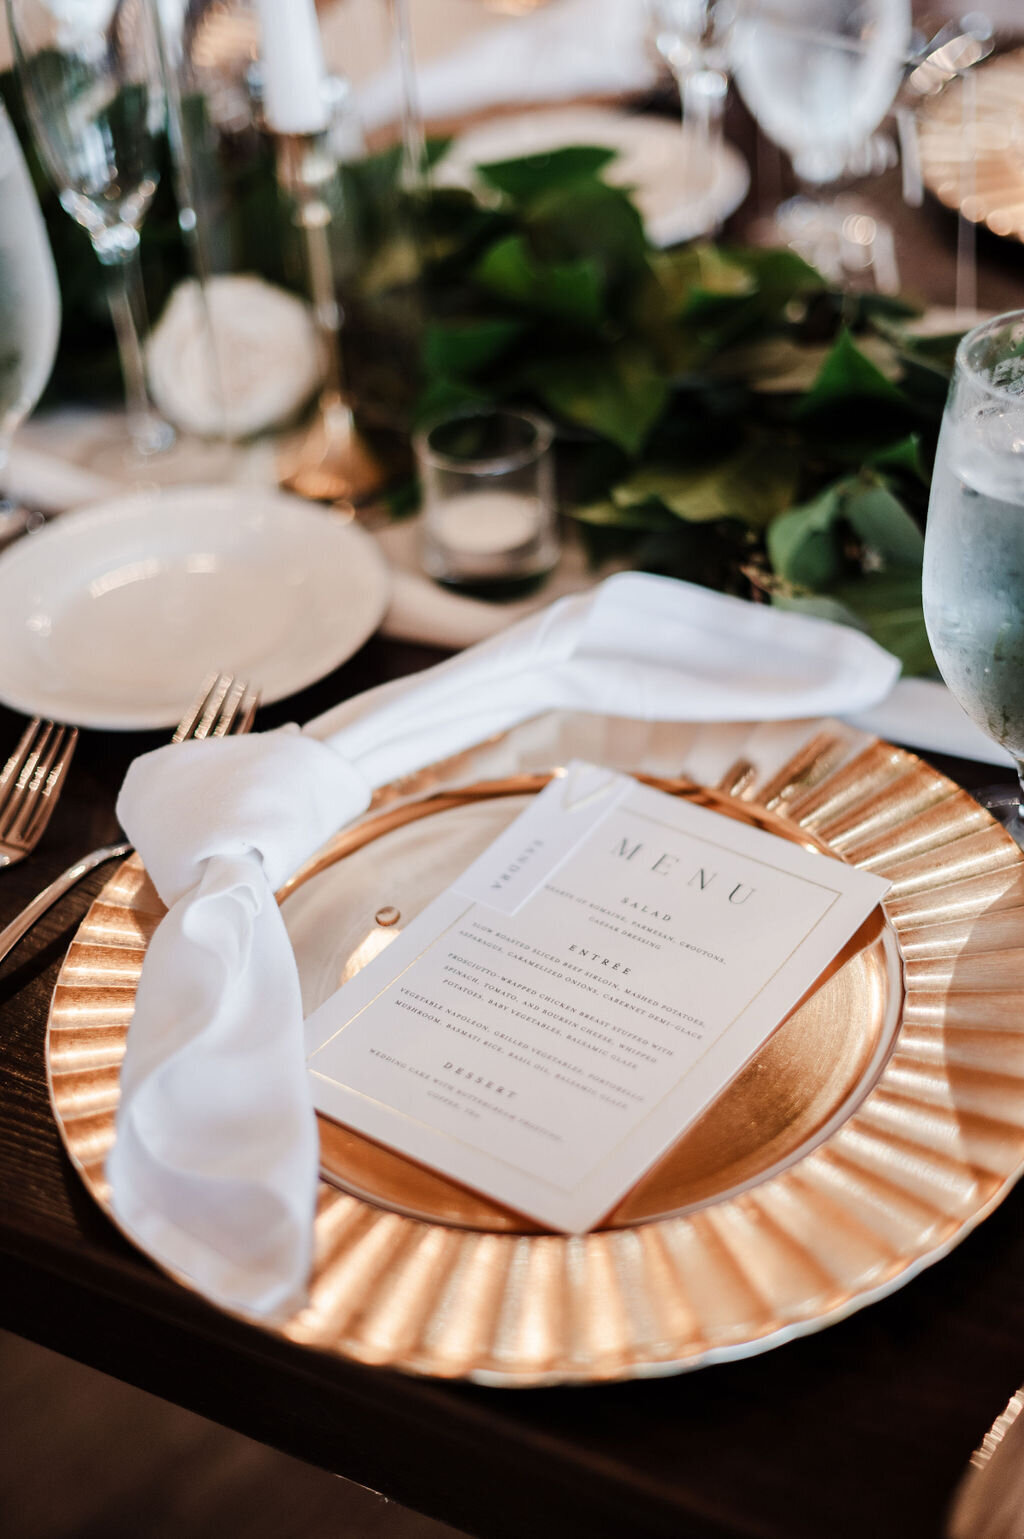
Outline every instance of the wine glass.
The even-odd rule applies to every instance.
[[[814,190],[836,181],[889,111],[901,83],[911,36],[911,0],[741,0],[732,32],[731,54],[733,74],[742,97],[764,133],[789,154],[799,181]],[[794,244],[831,275],[842,277],[845,210],[831,205],[818,193],[789,200],[775,212],[773,238]]]
[[[930,642],[943,679],[969,716],[1014,757],[1024,793],[1024,310],[985,321],[961,339],[942,424],[933,475],[926,534],[923,579],[924,614]],[[1008,804],[1005,793],[985,803],[1024,846],[1024,819],[1018,797]]]
[[[12,126],[0,100],[0,266],[0,535],[8,535],[25,527],[26,515],[3,500],[3,491],[11,440],[19,425],[35,406],[49,377],[56,353],[60,324],[60,298],[53,257],[32,182]]]
[[[653,44],[670,69],[680,93],[683,132],[690,171],[689,179],[696,198],[707,201],[706,229],[712,229],[716,221],[710,201],[722,153],[725,108],[728,91],[728,45],[735,12],[735,0],[648,0],[648,12]]]
[[[174,431],[154,410],[148,394],[141,338],[146,330],[145,305],[139,262],[139,229],[158,185],[157,138],[164,126],[165,109],[152,7],[147,0],[6,0],[17,68],[32,129],[44,164],[66,212],[84,228],[109,279],[109,300],[124,378],[129,431],[134,452],[141,464],[173,443]]]

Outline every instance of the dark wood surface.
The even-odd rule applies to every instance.
[[[1018,1190],[954,1252],[893,1296],[824,1332],[757,1357],[663,1380],[599,1388],[511,1392],[422,1381],[326,1358],[229,1319],[170,1282],[122,1240],[88,1198],[63,1153],[47,1102],[43,1052],[48,1003],[62,957],[104,873],[98,872],[60,904],[0,968],[0,1325],[486,1539],[648,1539],[938,1539],[951,1492],[975,1445],[1024,1377],[1024,1191]],[[76,856],[116,835],[115,792],[129,760],[162,736],[83,733],[71,778],[43,844],[28,862],[0,874],[0,926]],[[373,683],[430,664],[436,653],[375,639],[357,658],[305,695],[261,715],[261,726],[306,718]],[[955,220],[930,205],[900,227],[904,278],[931,302],[950,303]],[[979,302],[996,310],[1024,304],[1024,250],[983,237]],[[969,786],[999,777],[982,767],[947,761],[939,765]],[[760,148],[761,212],[772,205],[772,151]],[[877,205],[896,212],[898,184],[891,177],[871,190]],[[0,754],[13,745],[22,723],[0,708]]]
[[[43,1050],[48,1003],[62,955],[102,873],[48,916],[0,970],[0,1325],[487,1539],[572,1535],[723,1539],[856,1539],[937,1536],[951,1488],[984,1430],[1024,1376],[1024,1192],[1017,1192],[952,1255],[891,1298],[816,1336],[751,1359],[665,1380],[600,1388],[505,1392],[422,1381],[326,1358],[229,1319],[171,1283],[118,1236],[86,1195],[62,1150],[47,1102]],[[77,854],[115,834],[115,791],[129,758],[161,737],[84,733],[69,784],[43,845],[30,860],[0,876],[0,923]],[[263,725],[305,717],[370,683],[426,665],[437,654],[378,640],[314,691],[263,714]],[[21,723],[0,710],[0,752],[13,743]],[[968,784],[993,772],[946,762]]]

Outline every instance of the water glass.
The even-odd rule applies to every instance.
[[[965,335],[959,346],[934,466],[926,536],[923,579],[924,612],[930,643],[943,678],[967,714],[1014,758],[1024,788],[1024,426],[1024,310],[991,319]],[[1016,799],[1002,819],[1020,843],[1024,843],[1024,825]]]
[[[451,417],[417,434],[414,443],[423,494],[422,563],[427,573],[441,583],[494,598],[514,597],[529,591],[554,567],[559,555],[551,426],[529,412],[512,410],[471,411]]]
[[[790,155],[796,176],[813,194],[790,199],[775,210],[770,240],[792,245],[835,281],[850,280],[862,287],[863,269],[874,267],[877,287],[888,290],[898,286],[891,233],[866,210],[870,225],[851,222],[849,206],[829,202],[818,190],[844,176],[890,109],[901,84],[911,37],[911,0],[739,0],[731,46],[733,74],[742,97],[763,132]]]
[[[36,404],[48,380],[56,354],[60,325],[60,299],[55,267],[41,211],[14,131],[0,100],[0,259],[0,475],[0,513],[9,445],[15,430]],[[0,516],[0,531],[6,521]]]
[[[59,0],[7,0],[7,10],[20,84],[39,152],[67,213],[85,230],[108,277],[110,306],[124,374],[130,434],[135,453],[144,458],[169,447],[174,433],[153,409],[147,391],[141,340],[147,327],[138,256],[139,229],[158,185],[158,139],[164,128],[164,107],[153,8],[148,0],[76,0],[72,6]]]

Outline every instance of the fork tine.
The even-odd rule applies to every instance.
[[[1,810],[17,785],[23,768],[36,745],[38,735],[44,735],[53,724],[35,717],[27,725],[13,753],[8,758],[0,775],[0,808]]]
[[[193,737],[201,735],[199,729],[206,715],[210,702],[214,698],[223,675],[211,674],[203,682],[196,696],[178,725],[172,737],[172,743],[179,743]]]
[[[202,716],[192,735],[198,739],[203,739],[215,734],[215,728],[225,700],[231,688],[233,680],[231,675],[221,673],[217,676],[204,709]]]
[[[235,731],[235,723],[248,685],[244,681],[232,680],[223,698],[218,715],[210,735],[221,738]]]
[[[26,742],[24,735],[19,748],[24,747],[25,751],[19,754],[17,766],[8,779],[0,808],[0,835],[6,837],[18,824],[26,795],[36,767],[57,729],[52,721],[40,721],[30,741]]]
[[[71,762],[78,740],[78,730],[74,728],[62,728],[48,753],[46,766],[37,768],[23,810],[25,820],[22,836],[31,847],[41,838],[55,808],[63,778]]]
[[[247,689],[244,695],[240,709],[239,715],[234,726],[234,732],[239,735],[248,733],[251,728],[260,703],[260,691],[251,689]]]
[[[64,740],[65,728],[49,722],[44,724],[46,729],[23,767],[5,809],[7,838],[24,841],[27,822],[33,813],[52,763]]]

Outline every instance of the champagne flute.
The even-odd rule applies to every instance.
[[[888,113],[901,84],[911,37],[911,0],[741,0],[732,33],[732,68],[739,92],[764,133],[790,155],[798,180],[815,192],[785,201],[774,214],[772,238],[793,244],[830,275],[841,279],[850,232],[844,229],[849,211],[829,204],[818,190],[842,177],[850,161]],[[892,269],[891,232],[875,230],[884,249],[886,269]],[[880,288],[894,286],[880,275]]]
[[[130,438],[138,465],[170,446],[174,431],[156,412],[149,399],[141,340],[147,325],[139,259],[139,229],[158,185],[157,138],[164,126],[165,110],[152,8],[147,0],[6,0],[17,67],[33,132],[44,164],[66,212],[87,232],[98,259],[109,275],[109,300],[124,378]]]
[[[1024,796],[1024,310],[985,321],[961,339],[942,424],[933,475],[925,545],[923,580],[924,615],[930,642],[943,678],[967,714],[1014,758]],[[1024,846],[1024,821],[1020,799],[1002,794],[982,801]]]
[[[32,182],[11,123],[0,99],[0,250],[0,536],[8,536],[26,527],[26,514],[4,501],[3,491],[11,440],[19,425],[35,406],[47,382],[55,358],[60,326],[60,299],[54,261]]]

